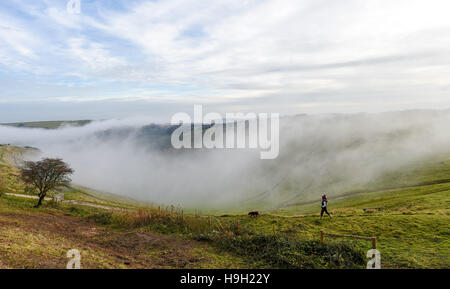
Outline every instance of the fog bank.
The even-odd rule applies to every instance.
[[[141,118],[117,120],[97,121],[81,127],[64,127],[54,130],[19,128],[0,126],[0,143],[38,147],[45,156],[62,158],[72,166],[75,171],[73,178],[74,183],[95,189],[153,202],[187,206],[223,207],[241,205],[246,202],[263,202],[271,206],[315,199],[324,191],[335,196],[355,188],[359,188],[385,174],[434,155],[450,152],[450,111],[414,111],[373,114],[304,116],[281,118],[280,139],[280,154],[276,160],[259,160],[259,150],[240,149],[190,150],[176,151],[167,145],[172,127],[165,125],[152,125],[148,120]]]

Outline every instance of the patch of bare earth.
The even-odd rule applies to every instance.
[[[190,240],[184,240],[174,236],[161,235],[137,230],[120,231],[99,227],[92,221],[63,215],[4,213],[0,213],[0,268],[65,268],[68,259],[66,255],[68,250],[77,249],[81,252],[82,260],[81,259],[82,268],[190,268],[199,267],[208,260],[198,257],[192,250],[204,245]]]

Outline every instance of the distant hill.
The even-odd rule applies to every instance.
[[[72,121],[51,121],[29,122],[7,123],[2,124],[0,125],[4,125],[16,127],[35,128],[56,129],[64,125],[81,126],[83,126],[90,123],[92,121],[90,120],[76,120]]]

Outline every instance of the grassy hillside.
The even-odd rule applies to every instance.
[[[32,207],[37,203],[35,199],[24,198],[8,195],[15,194],[32,195],[18,179],[19,171],[12,160],[26,153],[30,153],[29,149],[10,146],[0,146],[0,268],[64,268],[68,260],[65,256],[68,250],[75,248],[82,252],[82,268],[210,268],[249,267],[242,258],[227,253],[217,254],[214,248],[207,244],[180,236],[163,234],[146,230],[127,224],[120,224],[109,210],[65,203],[57,204],[47,200],[39,210]],[[88,191],[84,188],[74,187],[64,191],[66,200],[74,200],[118,208],[126,211],[143,210],[144,204],[137,205],[134,201],[101,192]],[[115,223],[111,223],[111,217]],[[55,192],[50,192],[50,196]]]
[[[139,268],[143,267],[198,268],[364,268],[366,262],[365,253],[371,246],[368,241],[326,237],[325,244],[319,244],[319,230],[338,233],[377,237],[383,268],[450,268],[450,235],[449,226],[450,184],[448,175],[450,163],[448,158],[442,157],[412,169],[403,171],[386,178],[385,185],[388,189],[350,192],[347,196],[329,200],[329,208],[334,218],[321,219],[318,215],[320,208],[319,203],[302,203],[264,212],[257,218],[250,218],[243,212],[230,215],[211,215],[189,214],[180,208],[138,204],[103,193],[92,192],[84,188],[73,188],[65,192],[66,198],[128,209],[120,211],[114,211],[78,205],[47,202],[39,209],[32,209],[35,200],[5,195],[0,196],[0,267],[63,268],[66,261],[65,252],[72,248],[81,248],[84,267],[94,268]],[[2,146],[0,150],[0,192],[11,193],[24,193],[24,187],[17,178],[14,156],[21,155],[27,151],[21,148]],[[363,210],[375,207],[380,209]]]
[[[273,190],[269,189],[267,194],[263,195],[259,198],[251,199],[248,204],[242,204],[248,208],[257,207],[262,207],[268,210],[272,210],[274,205],[279,208],[293,207],[293,211],[299,212],[304,212],[305,205],[312,204],[317,204],[317,200],[323,192],[334,198],[340,198],[369,193],[387,191],[391,189],[404,188],[410,188],[450,182],[450,153],[445,154],[429,155],[427,157],[409,162],[405,165],[394,170],[393,169],[387,170],[382,174],[366,182],[351,187],[336,191],[337,186],[334,181],[329,175],[325,175],[315,180],[316,184],[314,189],[310,185],[310,180],[305,180],[300,177],[292,175],[285,179],[281,178],[279,184],[275,183]],[[305,183],[309,185],[305,189]]]
[[[91,122],[90,120],[77,120],[75,121],[52,121],[30,122],[9,123],[1,124],[2,125],[12,126],[15,127],[36,128],[55,129],[60,127],[64,125],[78,126],[82,126],[87,124]]]
[[[269,232],[274,224],[280,231],[289,231],[301,237],[317,238],[317,232],[319,228],[329,232],[367,236],[376,236],[378,240],[378,248],[382,255],[384,267],[397,268],[448,268],[450,264],[450,233],[449,229],[450,219],[449,213],[450,203],[450,183],[397,189],[357,195],[330,201],[330,208],[333,219],[320,219],[317,215],[317,205],[308,205],[283,209],[277,212],[277,217],[263,217],[258,226]],[[299,212],[303,212],[303,216],[289,216]],[[369,242],[359,241],[359,243],[370,246]],[[372,209],[364,211],[363,208],[374,208],[376,207],[381,209]]]

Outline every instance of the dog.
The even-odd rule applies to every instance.
[[[259,212],[257,211],[252,211],[247,214],[251,217],[258,217],[259,216]]]

